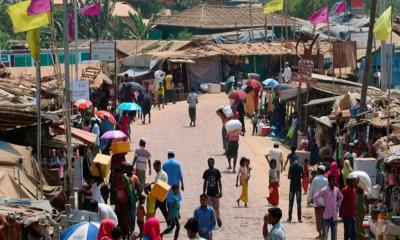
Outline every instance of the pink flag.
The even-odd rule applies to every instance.
[[[51,7],[50,0],[31,0],[31,2],[27,10],[27,14],[28,16],[35,15],[46,12],[50,12],[51,11]]]
[[[315,25],[321,23],[328,23],[328,7],[326,6],[318,10],[311,16],[309,18],[310,23]]]
[[[84,7],[81,11],[81,15],[82,14],[86,16],[98,16],[100,15],[100,11],[101,7],[100,3],[92,3],[94,4],[89,4]]]
[[[71,14],[69,18],[68,24],[69,32],[69,40],[70,42],[74,40],[75,25],[74,16],[74,12],[71,12]]]
[[[345,1],[341,1],[337,6],[334,12],[334,14],[344,13],[346,8],[346,6]]]

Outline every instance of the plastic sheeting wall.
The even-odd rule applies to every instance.
[[[194,60],[197,62],[194,64],[188,64],[189,82],[190,82],[189,87],[194,87],[197,89],[199,89],[200,84],[205,83],[218,83],[222,81],[222,73],[221,60],[219,57],[217,58],[200,59]]]

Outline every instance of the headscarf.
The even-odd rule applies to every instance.
[[[345,160],[344,163],[342,170],[342,174],[345,185],[346,184],[346,180],[348,176],[353,170],[352,168],[349,160]]]
[[[339,180],[340,182],[339,176],[340,178],[340,170],[339,172],[337,164],[336,162],[332,162],[329,171],[325,173],[326,178],[327,177],[332,174],[336,176],[336,184],[334,185],[339,186]]]
[[[154,217],[150,217],[144,224],[144,228],[143,231],[144,237],[146,237],[150,239],[151,240],[160,240],[162,239],[160,231],[160,223],[158,219]]]
[[[112,230],[116,227],[116,224],[114,220],[110,219],[105,219],[101,221],[99,228],[98,237],[97,235],[97,240],[112,240],[112,238],[111,234]]]

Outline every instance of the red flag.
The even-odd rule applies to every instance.
[[[81,11],[81,15],[82,14],[86,16],[99,16],[100,14],[101,7],[100,3],[92,3],[94,4],[89,4],[84,7]]]
[[[71,12],[71,14],[69,18],[68,24],[69,32],[69,41],[73,41],[74,40],[75,26],[74,16],[74,12]]]
[[[339,3],[339,6],[338,4],[334,12],[335,14],[344,13],[346,8],[346,6],[345,1],[343,1]]]
[[[313,24],[315,25],[321,23],[328,23],[328,7],[326,6],[316,11],[313,15],[309,17],[309,21]]]
[[[27,10],[27,14],[28,16],[35,15],[42,13],[49,12],[51,11],[51,5],[50,0],[31,0],[30,4]]]

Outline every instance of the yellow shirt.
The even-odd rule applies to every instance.
[[[147,196],[146,201],[146,209],[147,217],[150,217],[155,215],[155,205],[156,201],[155,197],[152,196],[150,192]]]
[[[173,86],[172,87],[172,82],[173,78],[172,75],[168,75],[165,77],[166,85],[166,90],[172,90]]]
[[[163,86],[161,86],[157,91],[157,95],[160,96],[164,96],[164,93],[165,91]]]

